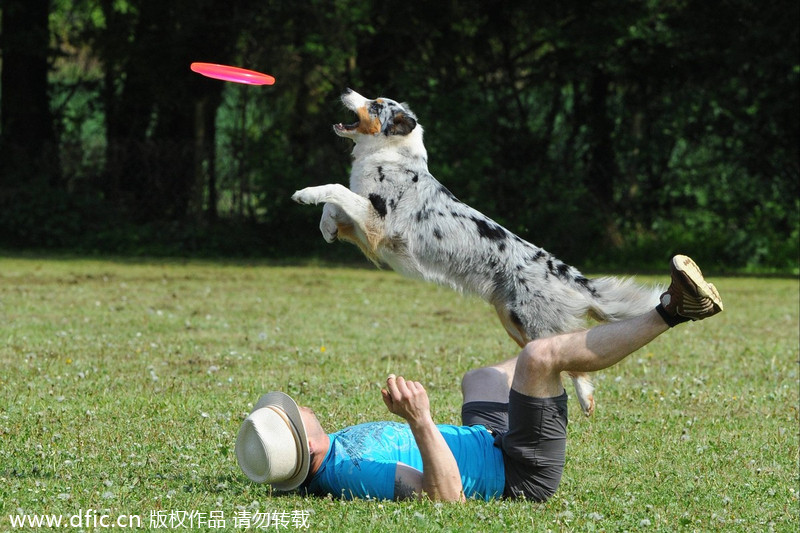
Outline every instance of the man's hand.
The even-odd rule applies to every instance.
[[[431,416],[429,399],[426,391],[421,383],[412,381],[406,381],[402,376],[398,377],[391,373],[386,380],[386,388],[381,390],[383,399],[389,411],[405,419],[412,427],[432,420]]]

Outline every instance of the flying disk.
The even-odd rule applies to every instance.
[[[207,77],[227,81],[238,83],[254,85],[271,85],[275,83],[275,78],[269,75],[251,70],[225,65],[197,62],[195,62],[190,65],[191,70]]]

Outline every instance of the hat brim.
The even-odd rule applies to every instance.
[[[283,392],[276,391],[262,395],[252,410],[251,413],[259,409],[272,406],[277,407],[284,411],[297,432],[300,443],[300,466],[296,474],[290,478],[279,482],[270,483],[275,489],[283,491],[290,491],[300,486],[307,477],[310,467],[310,456],[307,433],[298,405],[292,398]]]

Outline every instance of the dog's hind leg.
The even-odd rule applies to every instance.
[[[591,416],[595,407],[595,402],[593,394],[594,388],[588,375],[584,373],[570,373],[569,374],[573,382],[580,405],[583,412],[586,416]]]
[[[511,314],[505,306],[499,305],[495,305],[495,309],[501,322],[509,336],[522,348],[531,340],[520,323],[511,316]]]

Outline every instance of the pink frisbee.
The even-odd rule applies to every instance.
[[[275,78],[269,75],[251,70],[231,66],[209,63],[195,62],[190,65],[191,70],[207,77],[227,81],[238,83],[254,85],[271,85],[275,83]]]

